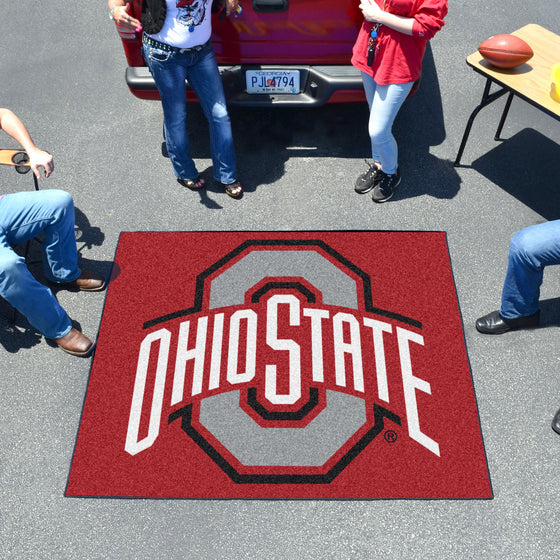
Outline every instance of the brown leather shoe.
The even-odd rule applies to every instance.
[[[89,270],[83,270],[79,278],[72,282],[66,283],[67,286],[76,288],[82,291],[102,291],[106,284],[105,279],[101,275]]]
[[[82,357],[87,357],[92,351],[94,347],[94,343],[90,339],[74,328],[73,328],[64,336],[54,340],[61,349],[72,355]]]

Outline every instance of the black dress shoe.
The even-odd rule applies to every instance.
[[[506,319],[502,317],[499,311],[494,311],[480,318],[476,321],[476,329],[480,332],[486,334],[501,334],[516,329],[537,327],[539,323],[540,310],[529,316],[512,319]]]
[[[559,409],[553,419],[552,424],[552,429],[559,434],[560,434],[560,409]]]

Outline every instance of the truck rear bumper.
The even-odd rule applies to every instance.
[[[259,107],[276,106],[307,107],[324,105],[329,102],[352,101],[364,101],[362,80],[360,72],[352,66],[318,66],[284,65],[280,66],[268,65],[239,65],[237,66],[219,66],[228,103],[233,106]],[[251,94],[247,93],[245,82],[245,74],[247,70],[298,70],[300,74],[300,92],[296,94]],[[147,67],[128,67],[126,71],[126,82],[132,93],[136,96],[143,99],[158,99],[157,90],[153,79]]]

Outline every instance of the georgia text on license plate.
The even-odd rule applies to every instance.
[[[246,70],[246,79],[247,93],[253,94],[258,93],[272,93],[295,94],[299,93],[300,83],[300,78],[299,71],[253,70]]]

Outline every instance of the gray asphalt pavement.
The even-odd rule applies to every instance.
[[[503,100],[479,113],[460,168],[452,166],[469,114],[481,97],[484,83],[463,61],[485,38],[535,22],[560,34],[557,0],[492,2],[469,0],[452,2],[445,29],[434,39],[427,55],[422,88],[404,107],[394,128],[401,147],[403,182],[395,198],[383,206],[355,194],[352,186],[368,155],[365,106],[334,106],[311,110],[233,110],[232,117],[241,175],[247,191],[240,202],[211,187],[206,194],[190,193],[176,183],[168,160],[161,156],[162,115],[159,103],[138,100],[129,93],[124,81],[125,58],[115,30],[107,15],[106,2],[0,2],[0,105],[14,110],[27,125],[37,144],[55,155],[55,174],[40,185],[69,190],[75,199],[82,264],[108,274],[121,231],[351,229],[446,230],[494,494],[493,500],[449,501],[215,501],[96,499],[66,498],[64,494],[92,360],[74,358],[49,345],[20,319],[15,329],[4,320],[0,303],[0,559],[207,559],[472,558],[551,559],[560,557],[560,437],[549,428],[552,416],[560,406],[560,267],[547,270],[541,294],[544,328],[494,337],[481,336],[473,329],[476,318],[498,307],[511,234],[525,226],[560,217],[560,130],[557,122],[516,98],[500,142],[493,141]],[[105,294],[60,292],[59,300],[88,336],[97,336]],[[196,107],[188,118],[195,155],[202,171],[210,167],[207,130]],[[1,193],[33,188],[31,178],[0,169]],[[14,144],[4,135],[0,145],[8,147]]]

